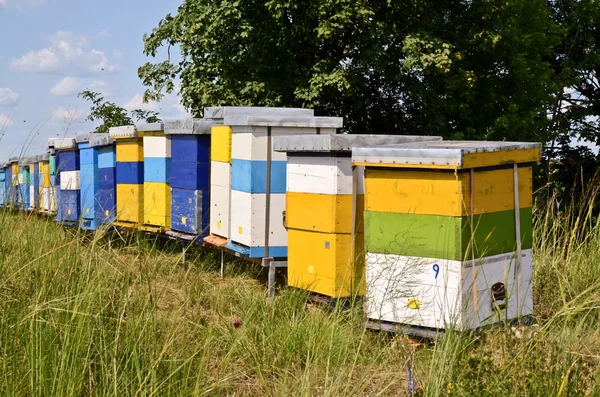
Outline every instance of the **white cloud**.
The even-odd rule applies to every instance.
[[[4,88],[0,87],[0,106],[9,106],[13,105],[17,103],[20,97],[20,95],[9,88]]]
[[[133,96],[130,100],[125,103],[123,107],[128,110],[131,111],[136,109],[156,111],[158,108],[158,104],[155,102],[143,103],[143,94],[139,93]]]
[[[81,79],[76,77],[68,76],[61,80],[50,90],[50,94],[58,96],[66,96],[73,95],[77,93],[81,84]]]
[[[65,72],[76,75],[84,75],[95,74],[104,72],[108,73],[112,73],[120,70],[120,66],[111,63],[103,51],[93,49],[89,50],[85,48],[89,45],[88,39],[83,36],[68,32],[60,31],[52,35],[43,37],[43,39],[50,42],[49,47],[39,50],[31,50],[19,58],[12,60],[10,65],[13,70],[30,72],[47,73]]]
[[[61,106],[55,110],[52,117],[52,121],[57,122],[61,122],[66,124],[82,122],[86,121],[87,114],[86,111],[76,108],[68,108]]]
[[[0,130],[11,125],[12,124],[12,120],[10,119],[8,115],[4,114],[0,114]]]

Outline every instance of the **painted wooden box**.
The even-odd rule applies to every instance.
[[[116,181],[116,218],[113,225],[126,228],[138,229],[143,222],[144,208],[144,163],[143,132],[139,132],[135,126],[122,126],[109,128],[109,134],[110,138],[116,141],[115,154],[116,152],[116,171],[115,175]]]
[[[172,156],[170,169],[171,207],[170,226],[171,230],[168,234],[180,238],[191,240],[201,239],[208,234],[209,209],[210,167],[211,129],[215,122],[201,119],[186,118],[184,119],[165,121],[165,133],[171,138],[171,152]]]
[[[163,123],[141,123],[136,126],[139,133],[143,135],[143,151],[144,155],[143,174],[143,201],[144,205],[143,210],[143,225],[140,227],[144,230],[154,232],[164,232],[170,228],[171,197],[171,193],[169,185],[171,161],[171,137],[165,134]]]
[[[365,288],[363,202],[363,167],[353,174],[351,152],[353,146],[397,144],[416,141],[441,140],[440,137],[401,136],[387,135],[302,135],[274,137],[274,150],[287,153],[286,204],[286,224],[288,235],[288,285],[332,297],[363,296]],[[353,203],[353,189],[356,189],[356,202]]]
[[[455,141],[451,142],[429,142],[383,147],[366,147],[353,149],[353,165],[365,167],[365,206],[366,294],[366,313],[370,320],[404,324],[416,327],[470,329],[532,313],[532,166],[540,157],[540,145],[526,143]]]
[[[92,134],[89,143],[90,147],[97,151],[98,194],[96,201],[96,210],[97,212],[95,216],[98,227],[111,225],[115,221],[116,213],[116,161],[115,140],[107,134]]]
[[[18,167],[19,171],[18,176],[18,208],[22,210],[30,210],[30,197],[31,177],[30,166],[31,162],[31,158],[27,157],[23,157],[19,162]]]
[[[210,244],[223,245],[230,241],[230,220],[232,187],[231,183],[232,167],[232,127],[228,125],[217,125],[212,128],[211,134],[210,157],[211,181],[210,192],[210,236],[204,239]],[[223,124],[225,118],[254,116],[256,117],[267,116],[310,117],[314,116],[314,111],[310,109],[290,108],[244,107],[208,107],[204,113],[205,119],[213,120],[219,124]]]
[[[57,214],[57,223],[70,226],[78,226],[80,215],[80,188],[81,184],[80,175],[80,159],[78,147],[75,138],[66,138],[54,140],[54,146],[56,162],[56,178]]]
[[[285,153],[273,151],[273,138],[280,136],[293,135],[335,134],[343,122],[341,118],[271,116],[258,117],[247,116],[226,118],[224,124],[232,127],[232,149],[230,206],[229,221],[229,242],[226,247],[250,258],[259,258],[266,257],[283,258],[287,257],[287,232],[284,226],[287,157]]]
[[[4,163],[0,163],[0,207],[5,207],[7,202],[7,197],[6,178],[6,166]]]

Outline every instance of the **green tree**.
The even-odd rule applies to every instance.
[[[94,133],[106,133],[112,127],[134,124],[134,121],[159,122],[158,113],[154,111],[136,109],[132,111],[130,116],[126,110],[112,102],[107,101],[98,93],[87,90],[78,94],[78,97],[91,102],[89,118],[87,119],[91,121],[99,120],[103,122],[95,129]]]
[[[143,84],[149,87],[145,94],[145,100],[158,100],[175,89],[175,80],[179,79],[183,104],[199,117],[204,106],[225,105],[301,106],[314,107],[318,114],[345,116],[347,129],[352,132],[440,134],[446,137],[535,140],[548,122],[543,113],[554,92],[553,71],[548,62],[558,32],[544,0],[430,1],[393,2],[386,0],[311,0],[295,1],[217,0],[184,0],[175,15],[167,15],[150,34],[144,36],[145,54],[155,57],[162,46],[179,48],[183,57],[179,63],[168,60],[142,65],[138,72]]]

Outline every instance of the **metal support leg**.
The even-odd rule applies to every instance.
[[[275,292],[275,284],[276,268],[273,263],[274,262],[270,262],[269,266],[268,277],[268,299],[271,300],[274,298]]]
[[[276,276],[276,268],[287,267],[287,262],[285,261],[280,262],[276,261],[272,258],[262,258],[262,267],[268,267],[268,299],[271,300],[275,297]]]
[[[182,247],[182,263],[185,264],[186,262],[186,251],[185,242],[182,241],[181,243]]]
[[[221,279],[224,279],[225,271],[224,257],[224,253],[221,249],[220,256],[221,254],[220,263],[220,275]]]

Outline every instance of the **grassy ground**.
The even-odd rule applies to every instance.
[[[572,396],[600,394],[597,379],[600,356],[600,260],[600,230],[589,205],[580,213],[562,213],[552,204],[536,213],[535,302],[539,327],[518,329],[503,325],[476,334],[448,332],[437,344],[414,344],[406,338],[363,330],[361,307],[331,312],[307,303],[305,293],[284,289],[273,302],[267,302],[261,269],[244,263],[229,263],[225,280],[219,278],[215,253],[197,250],[188,252],[186,265],[182,263],[178,246],[141,238],[109,248],[103,233],[90,236],[61,229],[50,220],[0,211],[0,391],[7,395],[91,396],[96,395],[131,396],[212,395],[328,395],[337,396],[406,395],[406,362],[411,359],[420,395]]]

